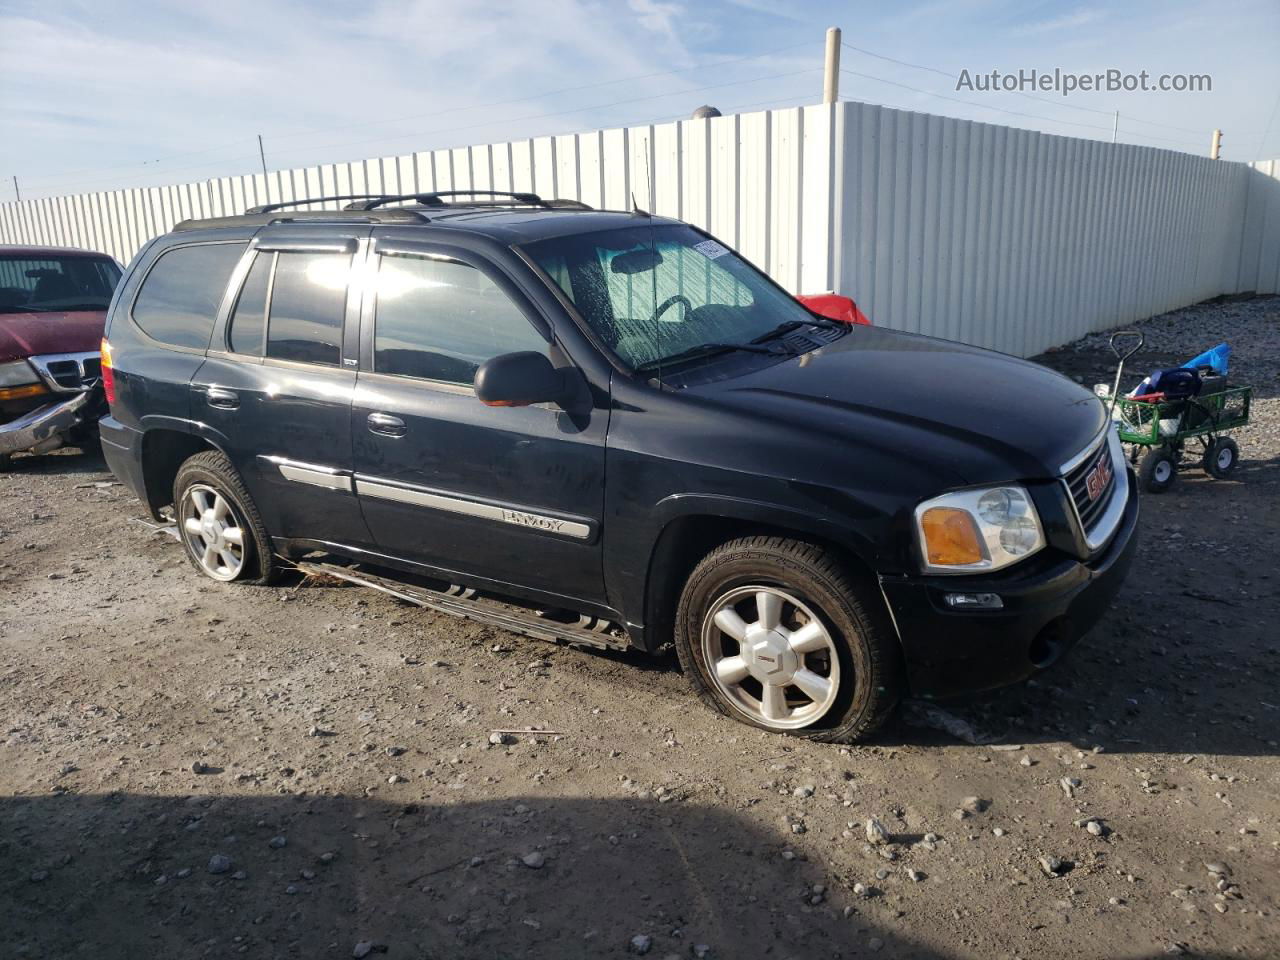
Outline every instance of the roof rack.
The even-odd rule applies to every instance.
[[[347,205],[346,209],[355,210],[370,210],[393,202],[413,201],[426,206],[440,207],[445,205],[444,197],[465,196],[509,197],[520,204],[543,206],[544,202],[537,194],[526,192],[509,192],[486,190],[452,190],[398,195],[387,195],[360,199]]]
[[[419,210],[403,208],[393,208],[385,210],[365,211],[333,210],[315,211],[301,211],[293,214],[277,215],[270,213],[254,213],[199,219],[190,219],[179,222],[173,227],[173,231],[181,231],[227,227],[262,226],[273,224],[295,224],[335,222],[359,223],[406,224],[428,222],[429,218]]]
[[[350,201],[378,199],[385,195],[377,194],[363,194],[359,195],[338,195],[299,199],[266,204],[250,207],[245,211],[246,215],[260,214],[290,207],[307,205],[325,202],[340,201]],[[356,209],[353,205],[347,209]]]

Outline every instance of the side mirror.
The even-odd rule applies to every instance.
[[[870,325],[870,321],[858,308],[856,304],[851,298],[832,293],[799,295],[795,298],[811,311],[828,319],[847,324]]]
[[[566,391],[563,373],[555,368],[544,354],[531,351],[520,351],[493,357],[479,366],[474,378],[474,389],[479,400],[489,406],[527,406],[544,402],[553,402],[562,398]]]

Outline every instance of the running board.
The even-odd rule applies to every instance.
[[[484,624],[545,641],[584,645],[603,649],[624,650],[630,647],[629,637],[619,628],[607,621],[582,616],[574,623],[562,623],[546,618],[538,611],[480,595],[474,589],[451,586],[441,591],[384,577],[367,571],[337,564],[299,561],[294,566],[307,576],[328,576],[386,593],[399,599],[434,611]]]

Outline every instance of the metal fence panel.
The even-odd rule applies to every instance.
[[[196,182],[0,204],[0,242],[90,247],[127,262],[149,239],[184,219],[236,214],[254,205],[320,195],[478,189],[531,191],[613,209],[641,208],[688,220],[729,242],[793,293],[836,289],[855,298],[876,324],[964,341],[1025,356],[1078,337],[1223,293],[1280,293],[1280,160],[1243,165],[1150,148],[1089,141],[856,103],[841,103],[476,145]]]

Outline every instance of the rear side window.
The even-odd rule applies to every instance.
[[[334,366],[340,365],[342,335],[346,296],[352,256],[346,253],[306,253],[282,252],[276,255],[276,266],[271,288],[267,333],[266,354],[271,358]]]
[[[215,318],[229,279],[246,246],[242,243],[221,243],[179,247],[163,253],[149,271],[133,305],[132,316],[135,323],[153,339],[172,345],[203,350],[207,348]]]
[[[403,256],[383,256],[378,272],[374,343],[374,371],[380,373],[471,385],[479,365],[494,356],[517,351],[546,351],[547,344],[512,300],[480,270],[458,262]]]
[[[258,253],[242,288],[232,315],[229,336],[230,347],[234,352],[259,357],[263,356],[265,338],[267,299],[272,267],[276,256],[272,253]]]

